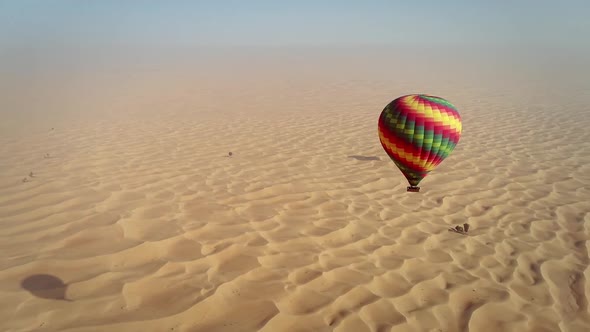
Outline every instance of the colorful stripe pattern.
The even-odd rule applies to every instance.
[[[394,100],[385,107],[380,116],[378,124],[379,137],[383,148],[407,179],[410,185],[417,186],[421,180],[450,154],[458,142],[462,131],[461,118],[456,108],[443,98],[421,94],[414,94],[400,97]]]

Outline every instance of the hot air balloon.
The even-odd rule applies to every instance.
[[[443,98],[422,94],[412,94],[399,97],[388,104],[381,113],[378,123],[378,133],[382,147],[405,177],[410,185],[406,190],[412,192],[419,192],[420,188],[418,185],[424,177],[445,159],[452,152],[459,140],[462,130],[461,118],[455,106]]]

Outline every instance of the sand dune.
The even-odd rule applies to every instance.
[[[244,70],[236,77],[227,72],[201,74],[217,80],[205,80],[194,72],[119,74],[104,74],[95,82],[82,74],[68,84],[54,87],[44,121],[22,121],[22,115],[4,123],[0,157],[0,331],[557,331],[590,331],[589,295],[590,175],[590,113],[587,93],[574,98],[567,94],[583,92],[583,86],[558,87],[556,83],[526,84],[526,74],[500,71],[484,80],[469,71],[450,82],[433,74],[397,76],[380,64],[354,69],[340,64],[285,67],[278,62],[279,71]],[[446,97],[460,108],[465,130],[455,152],[422,182],[421,193],[405,193],[406,182],[380,147],[376,131],[377,118],[384,105],[400,94],[426,92]],[[448,232],[447,228],[467,222],[472,226],[468,236]]]

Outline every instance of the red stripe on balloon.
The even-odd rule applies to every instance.
[[[397,136],[395,132],[390,131],[381,117],[379,120],[378,128],[382,135],[390,144],[394,144],[403,151],[407,154],[411,154],[413,158],[418,159],[425,161],[420,154],[417,147],[411,144]],[[408,168],[412,170],[419,171],[426,171],[425,167],[407,161],[406,158],[402,158],[399,154],[391,150],[382,142],[382,145],[390,155],[393,155],[398,158],[401,163]]]

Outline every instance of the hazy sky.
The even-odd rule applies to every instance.
[[[590,11],[590,1],[578,0],[548,1],[520,0],[439,0],[420,1],[400,0],[315,1],[247,0],[176,1],[86,0],[0,0],[0,48],[66,45],[98,46],[117,45],[333,45],[379,44],[383,45],[448,44],[479,45],[512,45],[517,44],[590,49],[590,21],[587,16]]]

